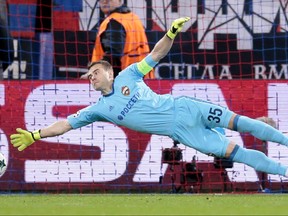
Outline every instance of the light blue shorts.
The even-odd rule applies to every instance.
[[[180,97],[175,99],[176,115],[174,128],[174,132],[171,138],[178,141],[183,144],[193,148],[203,153],[208,154],[212,154],[219,157],[224,157],[227,149],[227,147],[230,141],[222,134],[213,129],[217,127],[223,128],[227,128],[231,118],[234,113],[227,108],[220,106],[204,101],[193,98],[185,97]]]

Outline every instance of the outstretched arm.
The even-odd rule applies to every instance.
[[[72,128],[68,121],[69,120],[61,120],[63,121],[59,121],[52,124],[46,128],[41,129],[41,130],[40,134],[41,138],[52,137],[56,136],[61,135],[71,130]]]
[[[42,138],[51,137],[57,136],[65,133],[72,129],[71,125],[69,124],[67,120],[63,120],[54,123],[47,127],[42,129],[38,130],[32,132],[18,128],[16,129],[17,133],[10,136],[10,140],[14,147],[17,147],[19,151],[22,151],[32,144],[36,141]]]
[[[158,41],[149,55],[141,61],[137,63],[138,70],[144,75],[145,75],[150,72],[155,65],[164,57],[167,55],[171,48],[173,43],[176,36],[181,30],[186,22],[190,20],[190,18],[188,17],[183,17],[173,21],[171,27],[164,37],[163,37]]]
[[[154,47],[150,54],[151,54],[152,59],[157,62],[159,62],[162,58],[166,56],[170,50],[174,41],[174,39],[176,36],[181,30],[186,22],[190,20],[190,18],[188,17],[184,17],[174,20],[169,30],[162,39],[160,39]]]

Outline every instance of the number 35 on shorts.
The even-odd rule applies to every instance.
[[[208,121],[216,123],[220,123],[220,119],[221,121],[220,117],[222,116],[223,111],[221,109],[217,108],[213,108],[211,107],[209,111],[209,114],[207,118]]]

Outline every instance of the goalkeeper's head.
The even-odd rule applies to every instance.
[[[87,76],[94,89],[101,92],[104,95],[111,93],[114,79],[114,74],[112,65],[108,62],[104,60],[98,60],[100,61],[92,62],[88,67],[88,71]]]

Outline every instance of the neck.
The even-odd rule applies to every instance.
[[[112,85],[108,85],[110,86],[105,89],[103,89],[102,88],[101,93],[103,96],[110,94],[113,90],[113,83],[110,84]]]

